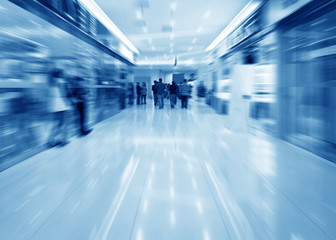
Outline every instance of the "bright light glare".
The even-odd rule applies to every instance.
[[[203,16],[203,19],[207,19],[211,14],[211,10],[207,10]]]
[[[136,18],[140,20],[142,19],[142,14],[140,10],[136,10]]]
[[[170,6],[172,11],[175,11],[177,6],[177,2],[175,1],[176,2],[172,2],[171,5],[172,6]]]
[[[262,2],[261,1],[259,2],[250,1],[238,14],[227,26],[216,38],[206,49],[205,51],[209,51],[213,49],[221,42],[231,33],[245,20],[260,6]]]

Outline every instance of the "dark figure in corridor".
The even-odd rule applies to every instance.
[[[88,129],[87,124],[87,110],[88,108],[87,103],[88,91],[84,83],[84,79],[80,77],[76,77],[75,80],[75,85],[73,93],[73,98],[76,104],[76,108],[78,112],[79,118],[80,130],[80,134],[83,136],[89,134],[92,130],[93,129]]]
[[[154,79],[154,84],[152,86],[153,95],[154,99],[154,106],[156,107],[158,104],[158,100],[157,87],[157,83],[159,83],[155,80]]]
[[[139,83],[139,82],[136,83],[136,87],[137,101],[138,106],[140,104],[141,92],[141,87]]]
[[[159,83],[157,83],[157,92],[158,96],[159,108],[162,109],[164,105],[164,100],[165,90],[165,86],[163,82],[162,83],[162,78],[160,78],[159,81]]]
[[[187,81],[185,78],[184,81],[179,87],[179,91],[181,98],[181,107],[187,109],[188,105],[188,99],[190,92],[190,87],[187,83]]]
[[[133,105],[134,99],[134,87],[133,83],[129,82],[131,83],[128,83],[127,95],[128,95],[128,103],[129,105]]]
[[[174,81],[172,81],[172,83],[169,87],[170,98],[170,102],[171,108],[174,108],[176,104],[177,98],[178,87]]]
[[[147,87],[145,82],[143,82],[141,88],[141,104],[146,104],[147,91]]]

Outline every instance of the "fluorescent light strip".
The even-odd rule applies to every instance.
[[[137,19],[141,20],[142,18],[142,14],[140,10],[136,10],[136,15]]]
[[[216,38],[205,50],[205,51],[209,51],[213,49],[220,43],[231,33],[244,21],[253,13],[254,13],[256,9],[260,6],[262,2],[260,1],[258,2],[250,1],[238,14],[227,26]]]
[[[197,34],[198,33],[202,32],[203,28],[201,25],[197,30]]]
[[[174,11],[175,11],[177,6],[177,2],[175,1],[176,2],[172,2],[170,6],[171,10]]]
[[[118,38],[132,51],[138,54],[139,54],[139,52],[135,47],[126,37],[120,30],[111,20],[95,2],[91,0],[79,0],[86,8],[89,12],[95,16],[100,22]]]
[[[207,19],[211,14],[211,10],[207,10],[203,16],[203,19]]]

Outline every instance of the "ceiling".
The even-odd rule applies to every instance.
[[[234,1],[230,0],[125,0],[121,1],[101,0],[96,0],[96,2],[140,52],[136,59],[137,65],[174,65],[177,58],[177,65],[196,65],[202,62],[206,54],[204,51],[209,45],[249,1],[245,0]]]

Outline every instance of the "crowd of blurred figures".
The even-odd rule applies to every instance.
[[[178,98],[181,102],[181,108],[188,109],[188,99],[192,97],[192,85],[189,85],[187,79],[184,79],[183,81],[177,84],[174,80],[170,83],[163,83],[162,77],[157,80],[156,79],[151,87],[154,104],[154,107],[161,109],[165,108],[164,107],[164,100],[166,99],[169,101],[171,109],[176,107]],[[144,81],[141,85],[138,81],[136,84],[136,104],[139,105],[143,104],[147,104],[147,99],[148,89],[146,84]],[[197,92],[198,99],[206,97],[206,88],[202,82],[198,85]],[[133,105],[134,93],[134,88],[133,83],[129,83],[128,88],[128,94],[129,104]]]

